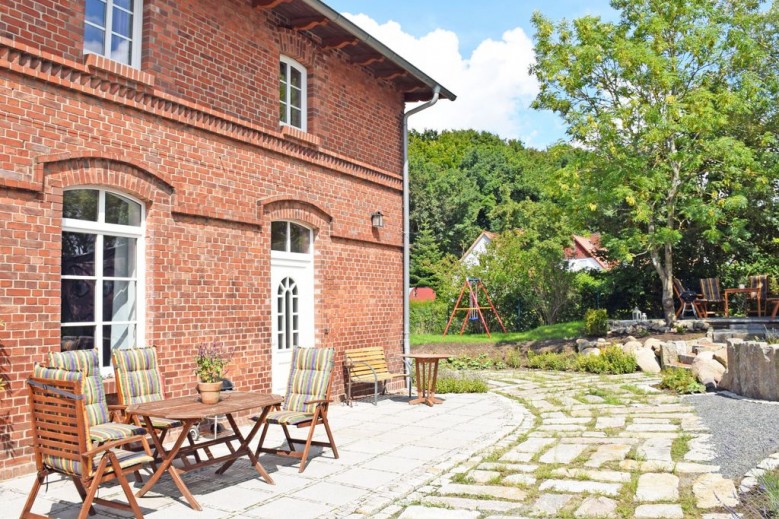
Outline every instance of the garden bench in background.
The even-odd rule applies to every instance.
[[[345,363],[348,371],[348,397],[349,405],[352,405],[352,383],[374,383],[374,405],[377,405],[378,391],[379,382],[383,382],[383,391],[385,390],[387,381],[399,378],[407,378],[411,375],[404,373],[392,373],[389,369],[383,347],[369,347],[347,350],[345,353],[346,359]],[[409,384],[409,399],[411,396],[411,390]]]

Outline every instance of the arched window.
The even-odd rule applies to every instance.
[[[144,208],[142,204],[124,195],[97,188],[81,187],[65,191],[63,203],[61,272],[61,344],[63,350],[86,349],[97,347],[104,372],[111,372],[111,349],[131,347],[143,343],[141,326],[143,310],[142,288],[144,217]]]

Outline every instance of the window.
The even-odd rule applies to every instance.
[[[299,319],[298,300],[298,289],[294,279],[287,277],[282,280],[277,289],[277,335],[277,350],[290,350],[294,347],[299,346],[299,334],[298,323]]]
[[[271,224],[271,251],[287,252],[303,254],[309,254],[311,243],[311,230],[303,226],[293,222],[283,221],[276,221]]]
[[[94,188],[78,188],[64,192],[61,270],[61,350],[90,349],[97,347],[104,372],[111,372],[111,349],[131,347],[143,343],[139,324],[142,320],[142,288],[141,284],[144,210],[141,204],[122,195]]]
[[[282,56],[280,59],[280,120],[282,124],[292,126],[300,129],[306,131],[307,127],[306,116],[306,85],[307,79],[306,69],[301,65],[292,59]]]
[[[138,68],[140,67],[140,51],[142,16],[142,0],[86,0],[85,5],[84,40],[84,50],[85,54],[91,53],[105,56],[113,60]]]

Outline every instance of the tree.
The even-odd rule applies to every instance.
[[[431,230],[427,228],[423,228],[418,234],[414,244],[411,249],[410,266],[410,282],[412,286],[419,287],[431,287],[436,284],[435,273],[435,267],[441,260],[443,256],[438,247]]]
[[[774,49],[761,40],[754,28],[766,24],[759,2],[748,0],[612,0],[611,4],[620,14],[615,24],[590,16],[554,25],[539,13],[533,14],[537,60],[531,71],[539,80],[540,90],[533,107],[553,110],[562,116],[574,141],[590,151],[587,160],[561,171],[560,181],[579,190],[579,206],[612,237],[604,242],[611,252],[631,261],[636,255],[647,255],[661,282],[663,313],[670,324],[674,318],[672,283],[674,272],[674,251],[686,231],[694,227],[711,242],[723,243],[745,238],[749,194],[753,186],[769,186],[776,177],[775,161],[766,160],[765,150],[776,145],[775,135],[759,124],[744,132],[739,122],[760,120],[766,111],[765,63]]]

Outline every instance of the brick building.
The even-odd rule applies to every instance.
[[[111,392],[110,348],[156,345],[170,396],[192,393],[196,345],[217,341],[234,352],[229,376],[238,389],[268,391],[282,386],[291,345],[335,346],[340,368],[344,349],[377,344],[400,354],[403,340],[403,125],[405,102],[430,100],[438,89],[442,98],[454,100],[451,93],[318,0],[3,0],[0,4],[0,321],[2,376],[7,381],[0,411],[0,479],[32,470],[25,379],[49,350],[97,347]],[[381,210],[385,226],[373,227],[371,215]],[[334,391],[343,392],[343,372],[337,369]]]

